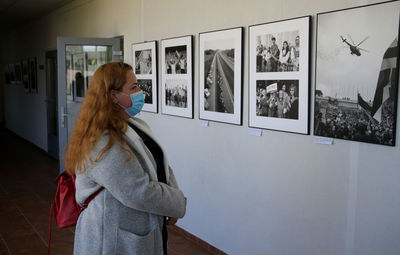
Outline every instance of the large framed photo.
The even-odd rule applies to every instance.
[[[30,91],[32,93],[38,93],[38,89],[37,72],[37,62],[36,57],[35,57],[28,59],[29,63],[29,69],[28,67],[29,72],[28,72]]]
[[[309,66],[310,32],[310,16],[309,16],[251,26],[249,28],[249,74],[250,78],[249,87],[249,126],[259,128],[304,134],[309,134]]]
[[[161,102],[162,113],[172,115],[190,118],[193,118],[193,75],[192,71],[193,63],[192,59],[193,55],[193,41],[192,36],[186,36],[161,40],[161,61],[162,65],[161,72],[162,86],[161,95],[162,99]]]
[[[138,43],[132,44],[133,66],[136,77],[137,77],[138,85],[144,93],[145,97],[145,103],[143,107],[143,111],[158,113],[157,74],[157,52],[156,41],[152,41],[150,42]]]
[[[398,89],[398,74],[399,56],[398,45],[400,2],[395,1],[318,14],[317,25],[316,84],[315,94],[314,135],[384,145],[395,146],[395,141]]]
[[[199,113],[199,118],[202,119],[240,125],[242,124],[242,69],[243,55],[242,51],[243,39],[243,27],[234,28],[210,32],[200,33],[199,38],[200,61],[199,65],[200,71],[200,83],[199,102],[200,106]]]

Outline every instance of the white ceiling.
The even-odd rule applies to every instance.
[[[74,0],[0,0],[0,37],[14,29],[47,14],[52,11]]]

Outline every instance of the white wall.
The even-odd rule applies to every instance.
[[[200,127],[198,117],[198,33],[218,29],[250,25],[322,12],[376,2],[372,1],[341,0],[337,1],[297,0],[202,0],[168,0],[117,1],[95,0],[91,1],[78,1],[51,14],[27,28],[9,36],[4,45],[23,47],[21,43],[30,39],[37,54],[55,46],[55,35],[108,37],[125,35],[125,60],[131,64],[131,43],[191,34],[195,35],[195,120],[173,117],[164,120],[160,114],[145,113],[141,115],[152,127],[166,149],[180,185],[188,198],[187,216],[177,224],[220,249],[230,254],[362,255],[375,254],[395,255],[400,254],[400,164],[399,146],[389,147],[339,140],[330,146],[313,144],[314,137],[265,130],[262,137],[248,136],[247,97],[248,79],[247,28],[245,34],[243,127],[211,122],[209,127]],[[16,99],[6,101],[6,107],[12,114],[6,115],[7,122],[18,122],[22,110],[15,109]],[[21,101],[21,92],[6,89],[6,97],[16,96]],[[315,20],[313,16],[313,47],[311,59],[314,59],[315,31]],[[41,123],[45,117],[40,112],[34,121]],[[311,75],[312,91],[314,88],[314,71]],[[42,129],[34,135],[44,135]],[[45,89],[42,84],[38,91]]]

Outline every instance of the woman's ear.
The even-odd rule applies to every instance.
[[[119,91],[113,90],[110,91],[111,99],[112,99],[114,103],[118,103],[118,101],[119,101],[117,96],[118,92]]]

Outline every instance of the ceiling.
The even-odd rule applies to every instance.
[[[75,0],[0,0],[0,37],[21,26],[34,20],[39,18],[64,5]]]

